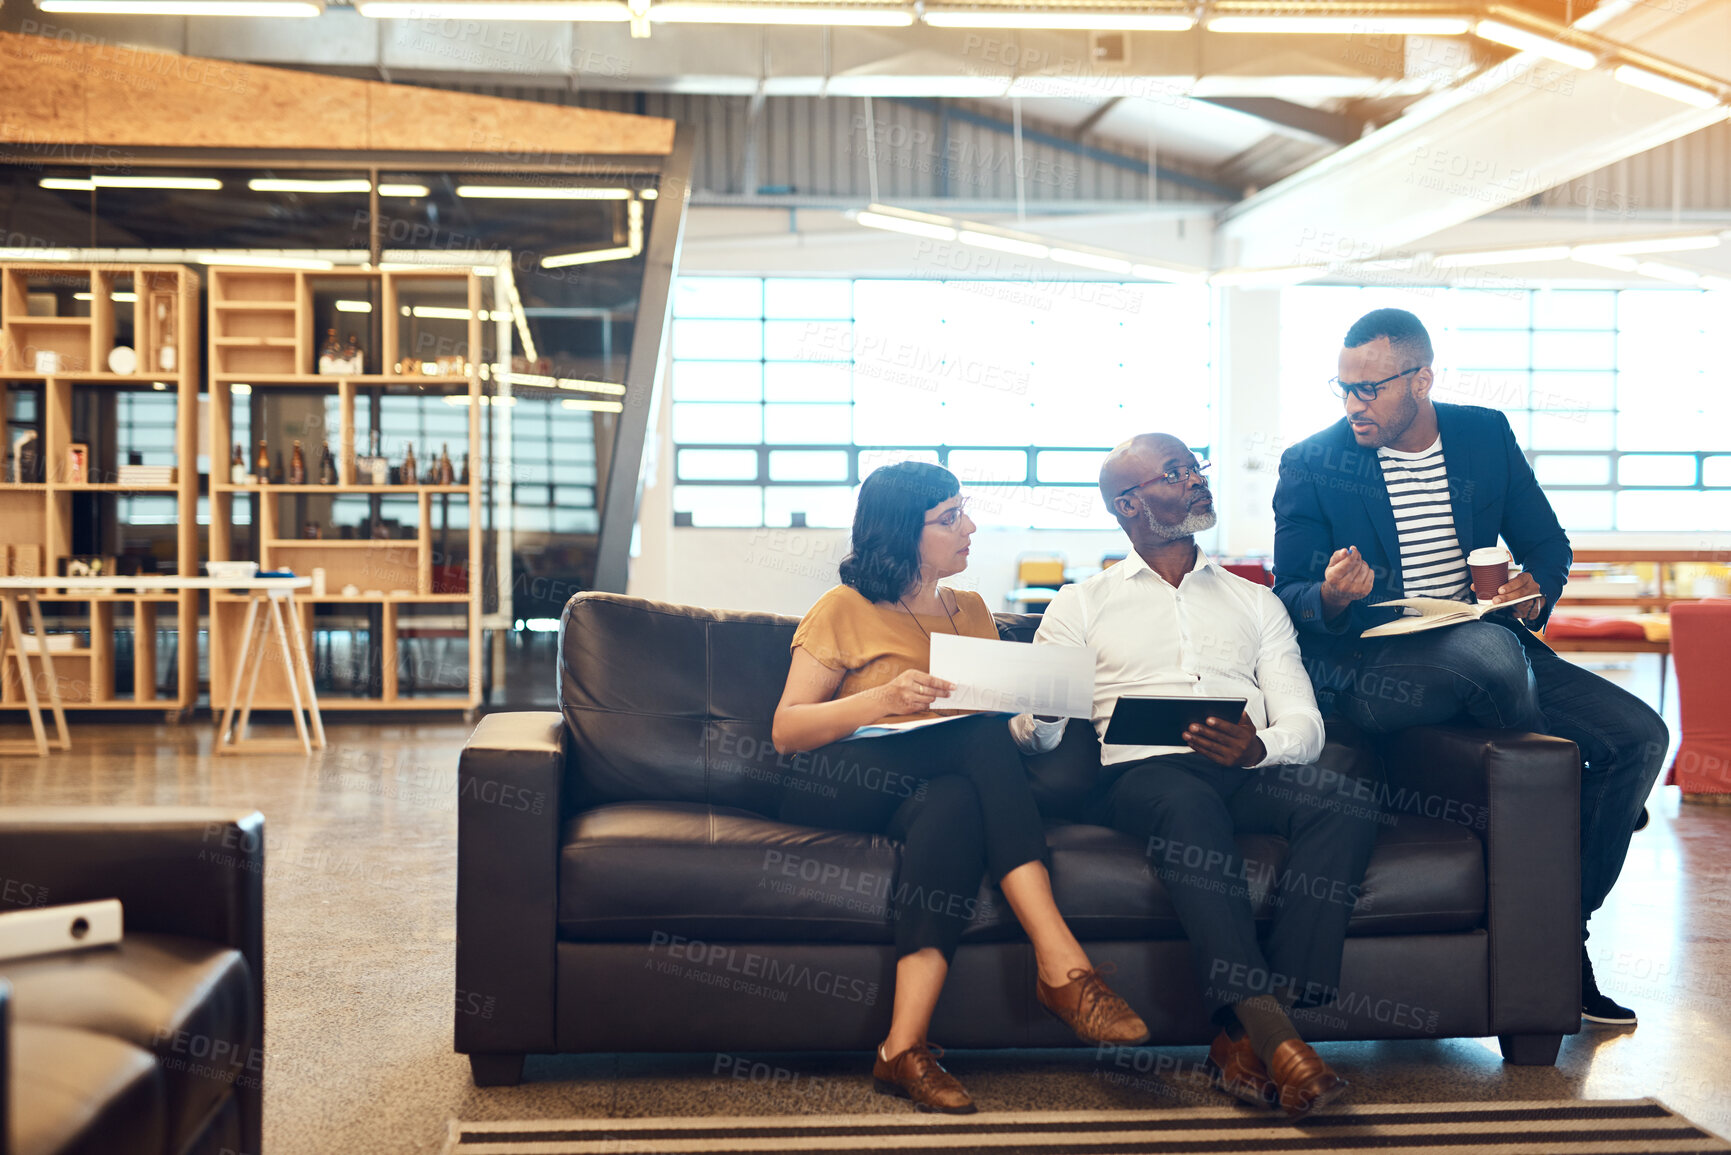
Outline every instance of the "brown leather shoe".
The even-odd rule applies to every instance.
[[[1037,978],[1037,999],[1046,1009],[1072,1029],[1080,1039],[1091,1044],[1133,1046],[1146,1042],[1150,1035],[1146,1024],[1129,1006],[1106,985],[1104,978],[1115,970],[1111,963],[1099,968],[1074,968],[1067,974],[1070,982],[1060,987],[1052,987]]]
[[[977,1109],[967,1091],[938,1061],[943,1048],[932,1048],[923,1041],[887,1061],[877,1052],[873,1072],[877,1092],[909,1098],[919,1110],[952,1114],[974,1113]]]
[[[1291,1116],[1299,1116],[1313,1108],[1333,1101],[1346,1091],[1348,1084],[1335,1073],[1308,1044],[1294,1037],[1276,1046],[1268,1066],[1269,1072],[1278,1089],[1280,1106]]]
[[[1234,1040],[1223,1029],[1212,1043],[1206,1065],[1217,1088],[1247,1103],[1270,1108],[1277,1106],[1280,1100],[1279,1091],[1247,1036]]]

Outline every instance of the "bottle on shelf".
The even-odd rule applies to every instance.
[[[351,333],[341,354],[347,373],[358,375],[364,373],[364,357],[357,337]]]
[[[245,484],[247,472],[242,445],[238,442],[234,444],[230,468],[231,472],[231,483],[236,485]]]
[[[292,485],[301,485],[306,483],[306,464],[300,441],[298,439],[293,442],[291,457],[288,467],[287,482]]]
[[[337,473],[334,460],[328,448],[328,442],[321,442],[320,457],[319,482],[324,485],[336,485],[338,481]]]
[[[418,482],[418,476],[412,442],[407,442],[398,484],[413,485]]]
[[[441,452],[436,471],[436,484],[448,486],[455,484],[455,474],[448,450],[448,443],[442,443]]]
[[[329,375],[339,371],[338,363],[342,357],[342,350],[337,335],[337,330],[333,327],[327,330],[327,336],[319,354],[317,368],[318,374]]]
[[[458,479],[457,484],[467,486],[470,481],[469,456],[466,452],[463,457],[463,461],[461,471]]]
[[[261,484],[269,482],[271,467],[268,449],[265,439],[260,439],[258,443],[258,450],[255,465],[255,472]]]
[[[165,372],[176,372],[178,358],[175,343],[175,320],[170,303],[172,298],[163,299],[160,293],[155,308],[156,321],[158,328],[158,367]]]

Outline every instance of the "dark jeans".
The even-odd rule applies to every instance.
[[[1465,718],[1480,726],[1527,730],[1575,741],[1583,761],[1581,802],[1582,922],[1602,905],[1622,869],[1634,827],[1656,780],[1669,744],[1668,729],[1657,713],[1637,698],[1598,675],[1570,663],[1535,640],[1524,642],[1513,627],[1481,620],[1403,637],[1363,641],[1352,676],[1337,697],[1337,708],[1350,721],[1370,732],[1385,732]]]
[[[832,797],[813,792],[784,791],[778,817],[783,822],[814,827],[886,834],[902,843],[901,863],[891,901],[898,957],[934,946],[949,960],[974,912],[983,874],[989,873],[995,883],[1016,867],[1047,857],[1044,829],[1019,752],[1003,715],[980,715],[900,734],[837,742],[805,756],[836,789]]]
[[[1212,1015],[1221,1022],[1224,1010],[1242,999],[1290,988],[1297,1006],[1324,1005],[1336,997],[1346,928],[1379,830],[1377,794],[1373,785],[1304,763],[1249,769],[1223,767],[1194,752],[1156,756],[1128,764],[1091,807],[1088,818],[1144,840],[1152,870],[1162,882],[1193,949],[1199,984]],[[1290,844],[1283,862],[1262,862],[1244,858],[1235,843],[1234,833],[1275,833]],[[1274,910],[1265,948],[1258,943],[1250,894],[1252,884],[1269,892]]]

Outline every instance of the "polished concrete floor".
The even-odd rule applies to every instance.
[[[467,730],[458,721],[331,722],[329,749],[316,756],[210,757],[211,727],[203,718],[181,725],[91,723],[74,718],[74,750],[45,759],[0,758],[0,804],[201,804],[257,807],[267,816],[267,943],[266,1150],[271,1155],[342,1151],[429,1152],[439,1150],[448,1120],[703,1113],[759,1114],[906,1111],[906,1104],[872,1095],[864,1055],[534,1057],[521,1087],[478,1090],[469,1083],[467,1061],[452,1052],[456,755]],[[1501,1063],[1493,1040],[1331,1045],[1324,1053],[1353,1083],[1356,1102],[1656,1097],[1720,1134],[1731,1134],[1731,820],[1731,808],[1680,805],[1674,787],[1655,795],[1653,825],[1637,836],[1619,889],[1595,921],[1592,948],[1603,988],[1639,1010],[1639,1029],[1592,1028],[1567,1040],[1556,1068],[1512,1068]],[[985,1109],[1154,1107],[1216,1101],[1177,1073],[1201,1059],[1200,1049],[1098,1055],[1081,1050],[954,1054],[949,1061]],[[1655,684],[1636,667],[1611,674],[1650,697]]]

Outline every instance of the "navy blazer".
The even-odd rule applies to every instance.
[[[1282,456],[1273,504],[1276,516],[1274,563],[1275,591],[1287,607],[1314,675],[1316,658],[1349,666],[1358,636],[1365,629],[1396,618],[1399,611],[1371,609],[1373,603],[1404,597],[1395,518],[1376,449],[1359,447],[1344,416],[1339,422],[1288,449]],[[1442,438],[1454,524],[1463,553],[1496,544],[1500,535],[1515,559],[1536,580],[1544,596],[1543,611],[1531,628],[1542,628],[1565,583],[1572,558],[1571,546],[1501,410],[1439,403],[1435,407]],[[1354,544],[1375,573],[1375,587],[1330,626],[1319,591],[1329,559],[1336,550]],[[1517,630],[1526,642],[1541,644],[1525,629]]]

